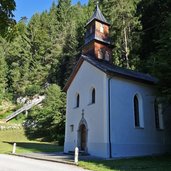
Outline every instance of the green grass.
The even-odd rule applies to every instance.
[[[16,117],[9,121],[8,123],[13,124],[14,123],[15,124],[19,124],[23,123],[23,122],[26,118],[25,114],[23,113],[20,114]],[[0,114],[0,121],[3,120],[5,120],[7,116],[8,116],[14,112],[12,111],[10,111],[3,114]]]
[[[22,113],[20,114],[16,117],[9,121],[9,123],[14,124],[12,123],[16,124],[20,124],[23,123],[23,122],[26,118],[25,114]]]
[[[13,142],[16,142],[17,144],[17,148],[16,153],[23,153],[40,152],[52,152],[63,151],[63,147],[61,147],[56,144],[44,142],[34,141],[29,141],[25,135],[23,129],[19,129],[21,130],[8,130],[0,131],[0,153],[11,153],[12,151]]]
[[[136,158],[128,159],[112,160],[86,161],[81,161],[79,162],[79,166],[84,167],[82,168],[89,169],[95,171],[134,171],[134,170],[141,171],[171,171],[171,156],[162,156],[158,157],[148,157]]]
[[[9,111],[3,114],[0,114],[0,119],[4,119],[13,112],[11,111]]]

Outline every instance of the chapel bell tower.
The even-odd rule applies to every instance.
[[[85,41],[84,45],[82,49],[82,54],[85,55],[93,57],[110,62],[111,62],[112,45],[111,44],[109,36],[109,27],[110,25],[105,18],[101,12],[97,3],[95,11],[93,15],[87,23],[85,27],[86,29]]]

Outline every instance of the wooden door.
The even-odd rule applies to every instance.
[[[83,123],[80,127],[81,135],[81,150],[84,151],[85,151],[86,147],[86,135],[87,137],[86,132],[86,128],[84,124]]]

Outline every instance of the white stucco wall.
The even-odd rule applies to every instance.
[[[78,134],[79,124],[81,120],[82,116],[82,109],[84,109],[84,117],[88,125],[87,149],[89,154],[102,157],[108,157],[108,128],[107,123],[108,119],[106,103],[107,99],[107,79],[105,74],[95,67],[89,64],[88,62],[84,61],[75,77],[70,86],[67,92],[67,101],[66,122],[65,139],[64,152],[73,151],[76,146],[78,146]],[[90,104],[90,89],[94,86],[96,93],[96,99],[95,104]],[[80,97],[80,106],[77,108],[75,108],[75,103],[76,93],[79,93]],[[74,130],[72,133],[69,126],[74,124]]]
[[[117,77],[113,77],[110,82],[110,122],[111,126],[110,129],[111,135],[112,157],[138,156],[156,154],[167,152],[170,147],[170,137],[171,128],[169,133],[166,128],[163,130],[157,130],[155,124],[155,117],[153,104],[155,96],[154,88],[150,85]],[[69,88],[67,92],[67,101],[66,120],[65,139],[64,152],[74,151],[75,146],[79,146],[78,139],[79,135],[78,134],[79,124],[82,118],[82,110],[84,110],[84,117],[87,123],[88,128],[87,145],[87,152],[92,155],[107,158],[109,158],[109,119],[108,96],[108,79],[107,75],[92,65],[85,61],[84,61]],[[134,123],[134,105],[133,100],[136,93],[141,98],[142,104],[142,111],[143,115],[142,122],[142,128],[135,128]],[[90,104],[90,91],[93,87],[96,91],[96,100],[95,104]],[[76,95],[78,92],[80,96],[80,106],[75,109],[76,99]],[[71,131],[70,125],[74,125],[74,132]]]
[[[140,83],[119,78],[117,77],[111,80],[111,130],[112,152],[112,157],[130,156],[134,156],[149,155],[154,154],[163,153],[168,151],[168,144],[171,143],[166,141],[166,134],[167,130],[157,130],[155,124],[155,116],[154,109],[153,105],[155,96],[154,87]],[[143,118],[144,128],[135,128],[134,119],[134,106],[133,99],[136,94],[141,96],[143,112]]]

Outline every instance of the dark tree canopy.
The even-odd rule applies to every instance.
[[[15,9],[16,5],[14,0],[0,0],[0,34],[2,35],[7,31],[8,27],[13,25],[15,22],[16,21],[12,18],[14,17],[13,12]]]
[[[141,69],[141,71],[151,73],[151,74],[156,76],[159,80],[158,89],[158,95],[167,99],[171,102],[171,87],[170,89],[171,81],[171,56],[170,58],[171,50],[171,45],[170,41],[171,33],[171,1],[169,0],[141,0],[140,5],[139,3],[139,8],[142,18],[141,16],[141,21],[143,29],[143,33],[141,37],[142,41],[140,55],[141,53],[141,65],[139,65],[139,69]]]

